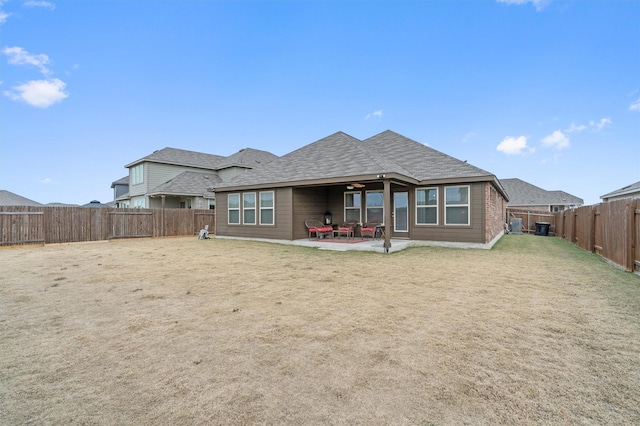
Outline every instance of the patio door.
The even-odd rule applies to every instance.
[[[408,192],[397,192],[393,194],[394,196],[394,232],[408,232],[409,219],[408,214],[409,209],[408,206]]]

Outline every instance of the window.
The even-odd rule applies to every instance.
[[[228,224],[240,224],[240,194],[228,194]]]
[[[274,191],[267,191],[265,192],[260,192],[260,202],[259,206],[260,210],[260,225],[274,225]]]
[[[139,198],[135,198],[131,200],[132,202],[132,207],[135,208],[144,208],[146,207],[145,198],[143,197]]]
[[[345,207],[344,216],[346,221],[354,220],[361,223],[361,192],[345,192],[345,201],[344,205]]]
[[[369,221],[376,220],[382,223],[384,222],[384,208],[383,191],[367,191],[366,194],[366,220]]]
[[[438,225],[438,188],[421,188],[416,190],[416,224],[421,225]]]
[[[455,187],[445,187],[445,225],[470,225],[469,210],[469,186],[457,186]]]
[[[256,193],[243,193],[243,224],[251,224],[256,225]]]
[[[215,199],[208,199],[208,207],[210,210],[214,210],[215,208]]]
[[[131,168],[130,175],[130,183],[133,185],[143,183],[144,179],[144,173],[143,164],[139,164]]]

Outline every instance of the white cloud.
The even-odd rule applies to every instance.
[[[33,80],[18,86],[13,87],[13,91],[5,91],[4,94],[13,100],[19,101],[23,101],[30,105],[42,108],[46,108],[67,98],[70,95],[64,91],[66,84],[62,81],[58,79],[50,79],[48,80]]]
[[[364,119],[367,120],[371,118],[372,117],[381,118],[383,115],[383,110],[377,110],[375,111],[367,114]]]
[[[45,178],[41,179],[38,181],[42,184],[46,184],[44,185],[50,184],[54,181],[50,178],[48,177]]]
[[[37,67],[45,75],[50,73],[50,71],[46,65],[50,63],[49,57],[45,54],[32,55],[22,48],[17,46],[15,47],[8,47],[3,49],[3,53],[9,57],[8,62],[14,65],[29,65]]]
[[[629,108],[630,111],[640,111],[640,97],[639,99],[632,103]]]
[[[590,126],[596,130],[596,131],[600,131],[606,126],[612,123],[611,119],[607,118],[603,118],[598,122],[590,121]]]
[[[10,15],[10,14],[5,12],[1,10],[0,11],[0,25],[5,23]],[[1,7],[1,2],[0,5]]]
[[[575,132],[579,132],[583,131],[587,129],[587,126],[585,125],[577,125],[574,123],[572,123],[569,128],[566,129],[565,132],[570,133]]]
[[[30,0],[24,2],[24,6],[29,7],[37,7],[46,8],[52,10],[56,9],[55,8],[55,4],[51,2],[47,1],[42,1]]]
[[[507,137],[501,142],[500,142],[496,148],[497,150],[506,154],[511,155],[524,154],[524,150],[528,149],[530,153],[531,152],[535,151],[527,146],[527,137],[523,136],[516,137],[518,138],[511,137]]]
[[[498,3],[514,4],[519,5],[530,3],[533,4],[537,11],[539,11],[545,8],[549,2],[551,0],[497,0]]]
[[[600,131],[608,125],[612,124],[612,120],[608,118],[603,118],[598,121],[591,120],[588,125],[581,124],[577,125],[573,122],[564,132],[566,133],[581,132],[588,129],[592,129],[594,131]]]
[[[570,147],[570,141],[568,137],[560,130],[556,130],[551,134],[542,139],[542,144],[546,147],[548,147],[560,150],[560,149],[564,149]]]

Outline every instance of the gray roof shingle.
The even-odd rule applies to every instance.
[[[585,200],[560,190],[548,191],[517,178],[512,178],[508,179],[499,179],[509,196],[509,206],[552,205],[582,205]]]
[[[153,162],[185,166],[208,169],[215,169],[215,166],[226,158],[222,156],[166,147],[131,163],[126,165],[127,168],[143,162]]]
[[[389,130],[362,141],[340,131],[276,159],[264,166],[238,176],[217,186],[217,188],[235,187],[251,185],[280,184],[328,179],[332,179],[392,173],[403,176],[410,180],[421,181],[437,179],[483,177],[488,178],[495,178],[492,174],[393,132]]]
[[[222,182],[219,176],[214,172],[205,173],[191,172],[187,171],[182,173],[177,176],[153,189],[148,195],[174,195],[197,196],[213,197],[213,192],[208,190]]]
[[[0,206],[27,206],[38,207],[43,205],[37,202],[21,196],[6,190],[0,190]]]
[[[254,148],[245,148],[230,156],[224,158],[216,167],[216,169],[221,169],[229,167],[238,166],[248,168],[253,168],[267,164],[277,158],[279,157],[267,151],[252,149]]]
[[[157,151],[125,166],[127,168],[143,162],[152,162],[192,167],[213,170],[217,170],[230,167],[237,166],[248,168],[253,168],[268,163],[278,157],[270,152],[248,148],[240,150],[239,152],[227,157],[210,154],[167,147]]]

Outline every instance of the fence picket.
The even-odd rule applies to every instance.
[[[54,207],[0,206],[0,246],[32,244],[43,244],[106,240],[117,238],[153,237],[195,235],[208,223],[211,234],[215,228],[215,210],[179,209],[125,209],[66,207]]]

